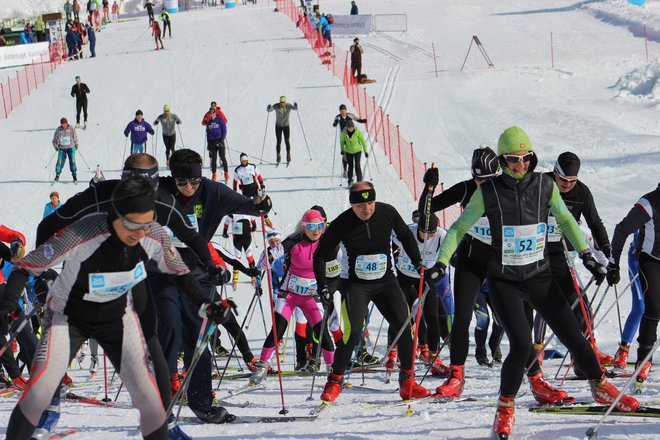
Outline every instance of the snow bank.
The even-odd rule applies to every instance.
[[[614,89],[619,91],[618,96],[635,96],[653,99],[660,99],[660,61],[656,61],[647,65],[639,67],[631,71],[620,77],[616,84],[614,85]]]
[[[59,11],[63,12],[62,6],[63,6],[66,0],[2,0],[0,3],[0,18],[4,19],[9,18],[27,18],[46,13],[51,13]]]

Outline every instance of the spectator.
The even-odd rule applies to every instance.
[[[144,8],[147,10],[149,19],[149,26],[153,26],[154,17],[153,4],[150,0],[146,0],[146,2]]]
[[[103,6],[103,24],[107,24],[110,20],[109,13],[109,0],[103,0],[102,4]]]
[[[40,42],[45,41],[45,25],[42,16],[38,16],[38,17],[35,22],[34,28],[36,35],[37,42]]]
[[[362,55],[364,50],[360,43],[357,37],[354,40],[354,44],[350,46],[351,60],[351,70],[353,77],[359,80],[361,77],[362,59]]]
[[[356,4],[354,0],[350,2],[352,3],[351,4],[350,15],[358,15],[358,7]]]
[[[0,36],[0,47],[3,47],[7,45],[7,43],[3,35],[1,33]]]
[[[78,0],[73,0],[73,8],[74,20],[75,22],[79,22],[80,20],[80,15],[79,17],[80,10],[80,6],[78,2]]]
[[[73,27],[69,27],[67,31],[65,39],[67,44],[68,54],[67,59],[69,60],[74,59],[78,59],[77,51],[78,39],[78,34],[74,31]]]
[[[328,18],[325,13],[320,15],[319,22],[319,31],[323,37],[328,41],[328,46],[332,46],[331,33],[331,25]]]
[[[163,5],[160,17],[163,22],[162,36],[164,39],[165,35],[165,31],[169,29],[169,36],[171,39],[171,19],[170,15],[166,10],[164,5]]]
[[[70,1],[71,0],[66,0],[66,1],[63,8],[64,8],[65,13],[66,17],[66,21],[67,23],[71,20],[73,11],[73,6]]]
[[[46,205],[45,205],[43,214],[43,218],[47,217],[49,215],[54,212],[61,206],[58,192],[52,191],[49,196],[50,200]]]
[[[96,40],[94,28],[89,24],[87,24],[86,29],[87,27],[87,32],[89,44],[90,53],[92,58],[96,57],[95,50],[95,46]]]
[[[119,19],[119,6],[117,2],[117,0],[116,0],[113,2],[112,9],[112,21],[118,21]]]

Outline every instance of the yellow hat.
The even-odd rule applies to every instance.
[[[163,107],[163,111],[166,112],[166,111],[170,111],[171,109],[169,105],[164,105]]]
[[[280,103],[286,103],[286,98],[285,96],[281,96],[280,99]]]

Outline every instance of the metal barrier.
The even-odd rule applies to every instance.
[[[374,32],[407,32],[407,14],[373,14],[373,24],[372,28]]]

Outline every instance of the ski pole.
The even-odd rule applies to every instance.
[[[7,342],[3,346],[0,350],[0,358],[4,354],[6,350],[10,347],[12,342],[29,322],[31,318],[36,312],[36,308],[33,308],[25,317],[18,326],[13,334],[11,334]]]
[[[419,383],[419,385],[421,385],[427,376],[435,362],[437,358],[438,358],[444,347],[446,345],[450,342],[451,338],[451,333],[443,342],[440,346],[436,353],[431,359],[429,363],[428,367],[421,379]]]
[[[617,291],[617,287],[615,284],[614,288],[615,292],[615,299],[617,311],[617,315],[619,328],[620,332],[620,336],[622,336],[623,332],[622,325],[620,308]]]
[[[375,340],[374,345],[372,349],[371,355],[372,357],[374,356],[378,341],[381,333],[385,318],[383,317],[382,317],[378,332]]]
[[[354,354],[352,358],[351,363],[348,370],[349,371],[346,380],[347,385],[353,369],[353,368],[358,355],[361,350],[362,346],[368,326],[370,319],[374,306],[374,304],[372,303],[363,328],[360,339],[358,343]]]
[[[159,125],[156,126],[156,131],[155,136],[152,136],[153,156],[157,158],[157,147],[158,141]]]
[[[229,164],[230,166],[232,162],[231,155],[231,151],[229,147],[229,143],[227,138],[226,137],[225,142],[227,152],[227,156]]]
[[[179,132],[179,133],[181,139],[182,147],[185,148],[185,144],[183,138],[180,128],[179,124],[177,124],[177,128]]]
[[[271,112],[267,112],[267,117],[264,134],[262,146],[262,148],[260,160],[260,164],[264,163],[263,162],[263,157],[265,146],[266,138],[267,134],[268,124],[270,113]]]
[[[229,357],[220,375],[219,382],[215,390],[219,390],[225,374],[232,357],[234,353],[236,348],[237,341],[236,338],[233,342]],[[257,307],[253,307],[255,303],[255,300],[258,295],[258,290],[255,289],[255,292],[248,307],[247,313],[244,318],[239,331],[242,332],[244,327],[246,324],[247,319],[250,314],[250,308],[254,311]],[[247,325],[245,328],[247,329]]]
[[[335,168],[336,155],[337,145],[337,141],[338,133],[339,129],[337,128],[334,130],[335,132],[334,142],[333,153],[332,174],[331,172],[332,180],[332,185],[334,185],[334,181],[335,175],[334,176]]]
[[[128,141],[128,137],[126,135],[125,139],[124,150],[123,155],[122,162],[121,166],[123,167],[124,161],[125,163],[126,155],[126,150]]]
[[[103,365],[104,363],[104,391],[105,397],[101,400],[106,403],[111,401],[111,400],[108,396],[108,389],[107,368],[107,356],[104,349]]]
[[[315,359],[319,361],[320,366],[320,357],[322,346],[322,340],[323,338],[328,316],[327,317],[330,307],[330,303],[324,307],[323,314],[318,342]],[[315,381],[317,375],[315,371],[313,374],[312,382],[310,390],[310,394],[306,400],[307,401],[314,401],[313,392]],[[314,337],[312,328],[312,338]]]
[[[278,376],[282,408],[279,413],[283,415],[289,413],[285,406],[282,376],[278,343],[278,338],[275,314],[275,307],[273,299],[273,292],[269,258],[266,258],[265,261],[271,309],[272,326],[275,350],[278,372]],[[263,211],[260,211],[260,216],[262,229],[263,243],[264,249],[267,249],[266,227],[265,222],[265,216]]]
[[[123,385],[123,381],[122,381],[114,399],[114,402],[117,402],[119,396],[121,391],[122,391]]]
[[[303,136],[305,144],[307,148],[310,159],[311,162],[312,160],[312,158],[311,151],[308,144],[305,133],[301,118],[299,112],[297,112],[298,118]]]
[[[597,431],[614,409],[624,395],[625,392],[636,379],[638,375],[644,367],[646,363],[650,360],[660,344],[660,340],[659,338],[641,363],[636,368],[634,372],[620,391],[618,395],[610,405],[608,409],[596,426],[588,429],[586,433],[588,439],[595,439],[597,436]]]
[[[44,168],[45,169],[47,169],[50,165],[55,156],[58,154],[59,150],[56,149],[52,156],[51,157],[47,164]]]
[[[89,171],[90,170],[91,172],[91,169],[84,157],[84,156],[79,149],[76,149],[76,151],[78,154],[82,159]]]
[[[261,295],[259,295],[258,298],[258,303],[260,310],[262,318],[262,322],[264,330],[264,334],[266,338],[268,334],[268,332],[265,320],[265,315],[262,302],[261,299]]]

